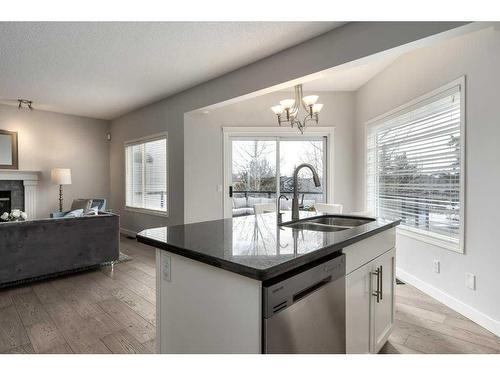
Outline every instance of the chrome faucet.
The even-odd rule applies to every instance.
[[[285,198],[288,202],[289,198],[287,196],[282,194],[282,195],[279,196],[277,206],[277,218],[278,224],[281,224],[282,222],[282,217],[283,213],[281,211],[281,205],[280,203],[282,198]]]
[[[318,187],[321,185],[320,182],[319,177],[316,171],[312,165],[307,163],[303,163],[298,166],[295,170],[293,176],[293,182],[294,186],[293,190],[292,211],[292,221],[299,220],[299,212],[298,189],[298,173],[301,169],[305,167],[310,169],[312,173],[315,186]]]

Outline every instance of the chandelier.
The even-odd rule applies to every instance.
[[[302,85],[297,85],[295,88],[295,99],[287,99],[281,100],[279,105],[272,106],[271,109],[277,116],[279,127],[283,124],[290,124],[291,127],[297,126],[298,129],[302,135],[308,123],[313,122],[317,125],[319,120],[318,113],[322,110],[323,104],[316,103],[318,99],[318,95],[313,95],[303,96]],[[300,114],[302,108],[305,112],[305,114]]]

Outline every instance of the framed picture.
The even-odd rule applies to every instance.
[[[4,130],[0,130],[0,169],[18,169],[18,137],[17,132],[6,131]]]

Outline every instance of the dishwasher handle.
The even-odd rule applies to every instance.
[[[309,287],[297,293],[293,296],[293,301],[294,303],[306,297],[311,294],[315,291],[319,289],[326,284],[332,281],[332,277],[330,276]]]

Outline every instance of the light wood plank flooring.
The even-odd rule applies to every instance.
[[[124,237],[121,240],[121,251],[131,256],[134,260],[97,270],[9,289],[0,290],[0,353],[153,353],[155,346],[155,270],[153,249]],[[396,328],[381,353],[498,353],[500,349],[500,339],[484,329],[409,285],[398,285],[396,289],[397,321]]]
[[[133,260],[110,267],[36,283],[21,287],[0,290],[0,353],[154,353],[155,347],[155,268],[154,249],[123,237],[121,241],[121,251],[131,256]]]
[[[500,353],[500,338],[463,316],[410,285],[396,285],[396,322],[394,330],[381,352],[387,354],[421,354],[425,353],[438,354],[473,354]]]

